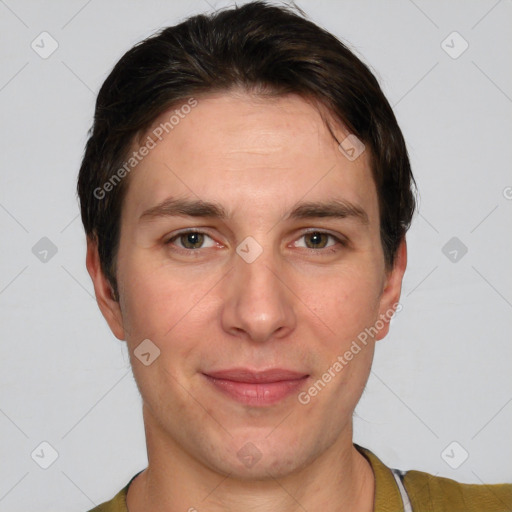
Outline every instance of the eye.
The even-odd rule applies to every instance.
[[[303,247],[314,250],[320,249],[324,249],[332,247],[339,243],[342,245],[346,244],[340,239],[329,233],[320,231],[312,231],[302,235],[299,240],[305,239],[304,245],[300,245],[297,241],[294,245],[296,247]],[[332,243],[328,244],[330,239]]]
[[[206,248],[216,247],[217,243],[210,236],[203,232],[195,230],[183,231],[175,235],[165,242],[166,245],[173,245],[182,250],[191,251]],[[298,240],[304,240],[303,244],[296,240],[293,247],[299,247],[318,252],[323,249],[329,249],[331,253],[336,249],[330,249],[338,244],[345,246],[346,242],[342,239],[335,236],[330,233],[316,230],[305,233]]]
[[[211,247],[215,246],[215,241],[205,233],[197,231],[188,231],[186,232],[182,232],[174,236],[167,241],[166,244],[175,245],[182,249],[186,249],[191,250],[204,248]],[[209,245],[204,245],[206,239],[210,240]]]

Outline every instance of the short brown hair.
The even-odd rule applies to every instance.
[[[301,9],[274,6],[262,1],[256,1],[208,15],[193,16],[178,25],[166,28],[134,46],[117,63],[103,84],[97,97],[94,120],[79,173],[77,189],[80,201],[82,221],[87,236],[97,241],[101,267],[117,298],[116,259],[120,236],[121,206],[127,190],[128,179],[111,182],[126,160],[133,143],[160,114],[194,96],[240,87],[249,91],[277,95],[298,94],[321,105],[338,121],[361,141],[370,152],[372,171],[379,199],[381,241],[387,268],[392,267],[398,247],[410,225],[415,207],[415,200],[412,188],[414,183],[404,139],[392,110],[373,74],[338,38],[306,19]],[[104,183],[114,183],[105,194]]]

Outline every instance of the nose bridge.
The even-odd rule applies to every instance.
[[[289,292],[284,284],[278,276],[282,267],[278,256],[270,245],[260,245],[253,237],[247,237],[237,248],[234,260],[234,268],[229,274],[228,296],[225,301],[222,320],[224,329],[238,336],[245,336],[255,341],[263,342],[272,337],[283,336],[294,328],[295,318],[292,301]]]

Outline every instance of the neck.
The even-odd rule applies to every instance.
[[[307,466],[277,479],[268,472],[268,478],[257,480],[238,479],[233,474],[223,475],[206,466],[191,456],[156,428],[146,425],[146,437],[148,452],[148,468],[135,478],[129,488],[127,503],[129,512],[141,512],[145,510],[173,512],[207,510],[211,512],[232,512],[247,509],[257,512],[302,512],[306,510],[321,510],[325,512],[373,512],[375,483],[373,471],[368,461],[352,444],[352,424],[345,434]]]

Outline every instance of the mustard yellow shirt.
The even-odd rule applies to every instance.
[[[448,478],[434,476],[424,472],[412,470],[406,472],[402,481],[412,508],[412,512],[512,512],[512,484],[493,484],[489,485],[469,484],[463,484]],[[354,444],[358,451],[363,454],[370,464],[375,476],[374,512],[406,512],[398,483],[393,474],[392,470],[381,462],[371,451],[358,445]],[[127,485],[111,500],[96,507],[88,512],[128,512],[126,502],[127,490],[134,476]]]

